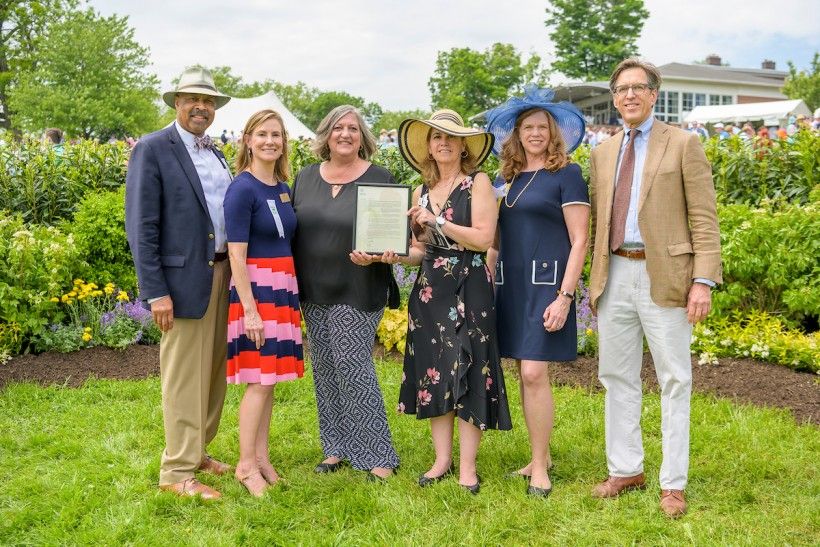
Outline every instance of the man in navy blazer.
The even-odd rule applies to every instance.
[[[226,389],[226,349],[229,267],[222,201],[232,178],[224,157],[213,145],[205,132],[212,123],[216,110],[231,98],[218,92],[209,71],[202,68],[189,68],[181,75],[177,88],[163,95],[164,102],[177,110],[175,123],[141,139],[132,151],[126,181],[126,230],[138,277],[141,299],[148,302],[155,322],[163,332],[160,348],[162,398],[166,446],[162,456],[159,484],[161,489],[185,495],[214,499],[222,494],[195,479],[196,470],[224,475],[231,467],[208,456],[204,449],[217,433]]]

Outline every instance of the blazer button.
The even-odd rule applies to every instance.
[[[542,262],[542,268],[546,268],[548,267],[548,263],[546,262]]]
[[[208,265],[211,267],[215,266],[214,265],[214,261],[210,260],[209,259]]]
[[[214,239],[215,235],[213,233],[209,233],[208,236],[209,239]]]

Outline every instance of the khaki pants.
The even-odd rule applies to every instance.
[[[165,446],[161,461],[159,485],[165,485],[180,482],[193,477],[205,456],[205,448],[217,433],[226,391],[227,333],[229,262],[221,261],[214,264],[213,284],[207,311],[201,319],[174,319],[174,327],[162,336],[160,347],[160,360]]]

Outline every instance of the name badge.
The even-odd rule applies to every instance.
[[[266,200],[272,215],[280,238],[284,238],[285,237],[283,225],[280,215],[277,208],[276,201],[274,200]]]
[[[286,192],[284,192],[280,194],[280,200],[284,203],[290,202],[290,198],[288,193]]]

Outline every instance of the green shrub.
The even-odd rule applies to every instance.
[[[88,264],[88,268],[78,274],[82,277],[89,279],[116,279],[121,287],[127,291],[134,291],[137,287],[136,274],[125,231],[125,187],[121,186],[118,190],[99,193],[89,193],[80,202],[72,222],[67,222],[62,226],[63,230],[72,234],[78,250]]]
[[[796,370],[803,370],[820,373],[820,349],[817,344],[817,333],[807,335],[798,330],[790,329],[779,318],[763,312],[737,310],[731,313],[720,316],[710,316],[706,321],[695,326],[692,341],[692,353],[699,354],[699,364],[708,364],[715,363],[718,357],[747,357],[783,365]]]
[[[807,202],[811,191],[817,183],[818,158],[820,158],[820,138],[809,131],[800,131],[788,141],[773,140],[763,146],[760,140],[745,141],[736,136],[729,139],[712,138],[704,142],[705,153],[712,165],[713,176],[719,202],[759,205],[768,200],[782,200],[801,204]]]
[[[726,313],[732,309],[756,309],[782,315],[793,323],[802,322],[817,316],[820,304],[820,204],[811,202],[803,207],[792,205],[783,205],[775,210],[756,209],[743,205],[728,205],[719,208],[724,276],[724,284],[714,293],[714,302],[717,313]]]
[[[98,144],[91,141],[83,141],[77,144],[66,144],[59,155],[54,149],[35,142],[3,142],[0,148],[0,208],[10,212],[20,214],[26,222],[51,225],[70,217],[85,194],[116,188],[124,184],[125,178],[128,149],[124,143],[110,144]]]
[[[57,228],[37,225],[26,225],[20,215],[5,217],[0,214],[0,323],[17,324],[22,341],[21,346],[25,348],[31,335],[41,331],[59,311],[51,298],[60,292],[62,287],[72,282],[72,272],[81,270],[85,265],[71,235],[60,232]]]

